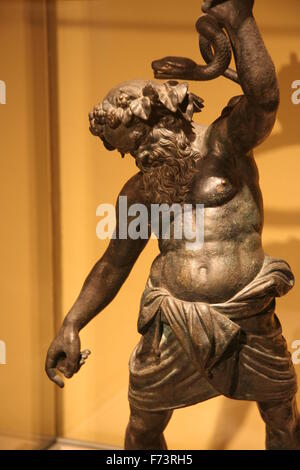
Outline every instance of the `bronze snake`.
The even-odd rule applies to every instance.
[[[222,75],[239,84],[237,72],[229,67],[232,55],[230,42],[226,34],[215,18],[209,15],[203,15],[196,21],[196,29],[199,34],[199,45],[200,51],[207,65],[199,65],[193,60],[183,57],[177,57],[169,56],[162,59],[153,61],[152,66],[155,78],[162,79],[172,79],[195,80],[201,81],[214,79]]]

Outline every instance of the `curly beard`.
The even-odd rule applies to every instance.
[[[186,202],[187,196],[191,188],[191,181],[196,171],[196,161],[200,158],[200,154],[192,149],[189,141],[182,129],[176,132],[165,128],[156,129],[156,137],[154,141],[152,132],[144,145],[139,148],[135,156],[137,166],[142,171],[145,191],[148,198],[155,203],[165,203],[169,204]]]

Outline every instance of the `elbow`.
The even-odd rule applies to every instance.
[[[280,99],[279,90],[271,93],[270,92],[262,94],[262,95],[254,97],[251,98],[253,99],[248,99],[248,102],[252,104],[250,105],[255,109],[258,114],[262,113],[273,114],[277,115],[276,114],[280,103]]]
[[[273,113],[277,111],[280,103],[280,93],[276,75],[275,75],[273,79],[274,80],[267,80],[269,81],[265,85],[261,84],[261,89],[262,91],[260,99],[258,101],[263,109],[267,112],[271,112]]]
[[[278,87],[273,93],[271,93],[267,100],[264,102],[262,108],[263,106],[264,111],[274,113],[276,113],[278,109],[280,102],[280,95]]]
[[[128,275],[132,268],[134,263],[127,259],[123,259],[123,257],[117,256],[113,256],[113,254],[109,257],[105,254],[102,259],[103,272],[104,271],[107,278],[111,276],[115,277],[116,273],[122,277]]]
[[[254,80],[249,84],[245,91],[245,94],[251,103],[253,107],[258,107],[267,112],[276,112],[279,106],[280,102],[280,93],[277,79],[276,75],[275,70],[269,73],[265,72],[261,77],[256,76]]]

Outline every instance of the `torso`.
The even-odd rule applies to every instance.
[[[256,165],[251,155],[243,155],[231,156],[225,155],[217,156],[207,153],[198,161],[198,170],[191,183],[191,188],[188,203],[195,205],[204,203],[204,243],[198,250],[187,249],[186,239],[177,240],[172,237],[168,240],[159,240],[160,255],[154,260],[150,274],[152,282],[155,286],[162,286],[169,290],[171,294],[178,298],[190,301],[203,301],[214,303],[226,301],[252,280],[259,271],[263,263],[264,257],[261,240],[261,235],[263,222],[262,199],[258,183],[258,177]]]

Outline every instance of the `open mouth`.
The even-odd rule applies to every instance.
[[[157,78],[172,78],[171,74],[172,72],[172,68],[169,64],[165,62],[160,60],[157,60],[152,62],[152,68],[154,72],[154,76]]]

